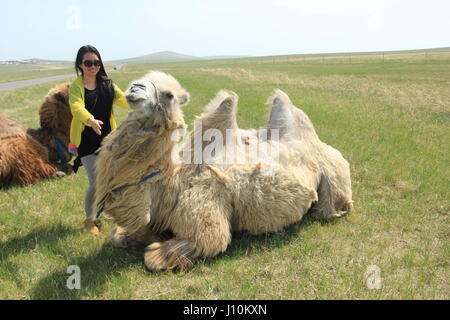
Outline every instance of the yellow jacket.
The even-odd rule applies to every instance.
[[[87,122],[90,118],[94,118],[93,116],[85,107],[84,85],[82,76],[78,76],[70,86],[69,91],[69,103],[72,115],[73,116],[70,129],[70,135],[71,143],[78,147],[81,142],[81,135],[85,127],[88,126]],[[114,92],[115,94],[113,104],[128,109],[130,109],[126,100],[125,95],[121,89],[117,85],[113,83]],[[117,126],[113,110],[112,108],[110,119],[111,130],[114,130]]]

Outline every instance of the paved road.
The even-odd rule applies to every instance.
[[[54,81],[67,79],[76,77],[76,74],[70,74],[68,75],[60,75],[43,78],[34,79],[17,81],[4,83],[0,83],[0,92],[3,91],[7,91],[25,87],[34,85],[42,83]],[[123,65],[117,65],[116,67],[116,71],[121,69]],[[112,70],[107,70],[110,71],[114,71]]]
[[[43,78],[34,79],[17,81],[4,83],[0,83],[0,92],[5,91],[12,90],[29,86],[47,82],[65,79],[76,77],[76,74],[72,74],[68,75],[62,75],[54,76]]]

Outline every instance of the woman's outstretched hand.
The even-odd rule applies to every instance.
[[[87,122],[92,128],[96,134],[101,135],[101,125],[103,125],[103,122],[101,120],[97,120],[93,118],[90,118]]]

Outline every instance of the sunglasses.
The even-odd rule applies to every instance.
[[[84,66],[88,67],[92,67],[93,65],[97,67],[100,66],[100,61],[98,60],[84,60],[83,62]]]

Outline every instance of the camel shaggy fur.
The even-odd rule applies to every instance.
[[[52,88],[45,97],[44,101],[39,110],[40,124],[40,128],[36,129],[29,128],[4,115],[0,114],[0,187],[6,187],[12,185],[26,185],[31,184],[46,178],[52,178],[64,175],[71,172],[71,167],[66,163],[58,163],[59,159],[55,140],[58,139],[65,147],[69,142],[69,130],[72,117],[68,103],[68,83],[64,83]],[[64,147],[61,151],[67,163],[71,158],[71,156]]]
[[[131,84],[126,93],[129,104],[135,111],[131,112],[121,126],[104,140],[97,163],[96,212],[103,210],[119,225],[111,232],[110,239],[114,245],[125,247],[139,243],[146,245],[145,264],[151,270],[188,268],[197,257],[214,257],[227,249],[234,232],[246,231],[252,234],[274,232],[300,220],[310,209],[316,218],[340,217],[350,210],[352,202],[349,165],[338,151],[320,141],[311,122],[304,112],[295,107],[284,92],[278,90],[268,99],[272,106],[267,126],[260,130],[242,130],[237,127],[236,116],[238,97],[234,92],[222,91],[209,103],[204,112],[195,122],[194,129],[183,144],[178,143],[180,130],[185,128],[181,106],[188,102],[190,96],[171,75],[154,71]],[[211,132],[231,137],[223,146],[210,153],[208,159],[195,159],[196,147],[204,153],[208,148],[204,136]],[[262,150],[254,157],[249,157],[246,151],[252,147]],[[232,161],[223,161],[232,150]],[[171,232],[173,238],[165,239],[166,230]]]

